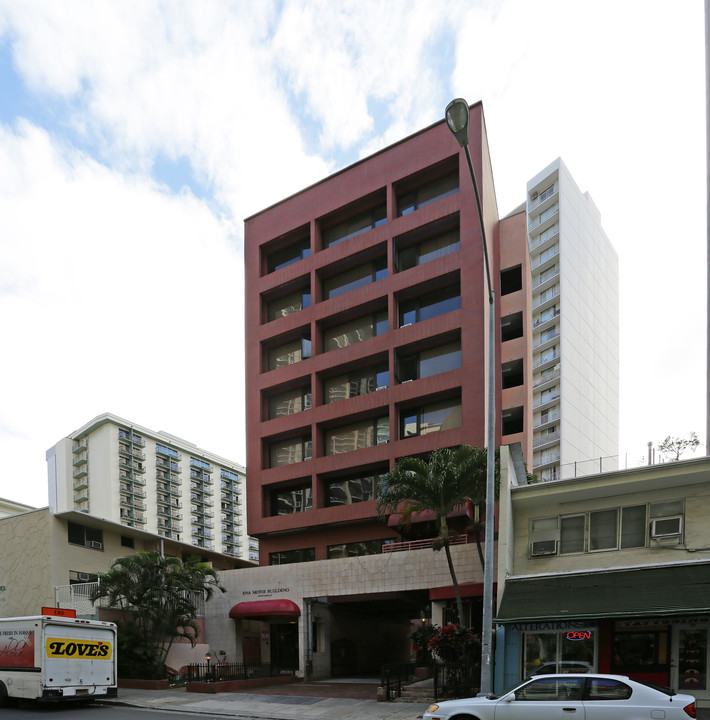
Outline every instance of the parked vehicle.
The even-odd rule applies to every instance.
[[[42,615],[28,617],[0,618],[0,707],[7,706],[12,699],[20,698],[42,701],[86,701],[102,697],[113,697],[117,696],[116,645],[116,627],[114,623]]]
[[[633,680],[625,676],[592,674],[559,674],[533,676],[501,694],[440,702],[430,706],[424,714],[424,720],[554,720],[558,718],[593,718],[597,720],[638,720],[658,717],[667,720],[685,720],[696,717],[695,699],[691,695],[678,694],[672,689]]]
[[[529,674],[530,677],[540,675],[568,673],[591,673],[593,670],[592,666],[588,663],[580,661],[560,661],[558,662],[545,663]]]

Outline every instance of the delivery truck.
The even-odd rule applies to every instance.
[[[115,697],[117,693],[117,669],[116,627],[114,623],[48,615],[0,619],[0,707],[7,706],[13,699],[28,699],[43,702],[89,701],[99,698]]]

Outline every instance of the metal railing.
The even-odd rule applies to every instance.
[[[383,544],[382,549],[383,553],[399,552],[403,551],[421,549],[431,549],[436,538],[427,539],[405,542]],[[449,545],[453,545],[468,544],[468,535],[463,535],[449,541]]]
[[[277,677],[285,675],[294,675],[298,668],[292,667],[285,667],[274,664],[261,664],[257,665],[238,663],[201,663],[187,665],[187,682],[215,682],[231,680],[242,680]]]
[[[93,603],[91,599],[94,592],[99,590],[100,582],[88,582],[54,587],[55,597],[55,604],[57,608],[72,609],[76,610],[77,615],[94,615],[99,607],[111,607],[106,598],[99,598]],[[205,613],[205,606],[204,597],[197,593],[191,598],[197,609],[197,616],[202,617]],[[189,595],[188,591],[183,591],[183,595]]]
[[[387,701],[393,701],[402,696],[402,687],[409,679],[413,672],[414,666],[411,664],[386,664],[381,667],[381,686],[384,690],[384,699]]]
[[[434,666],[434,699],[438,700],[443,697],[454,698],[461,698],[475,696],[480,686],[480,665],[467,664],[454,666],[438,665]]]

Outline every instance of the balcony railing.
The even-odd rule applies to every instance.
[[[535,339],[532,346],[534,350],[549,342],[556,339],[560,337],[560,332],[557,330],[552,330],[547,332],[546,332]]]
[[[534,310],[551,300],[556,299],[560,294],[560,288],[555,286],[546,290],[543,292],[533,300],[533,310]]]
[[[533,430],[542,427],[542,426],[560,419],[561,414],[559,410],[549,411],[548,412],[544,419],[541,417],[533,422]]]
[[[547,370],[542,372],[539,377],[534,378],[533,383],[533,388],[536,388],[551,381],[559,379],[561,375],[561,368],[558,366],[550,370]]]
[[[76,610],[78,616],[95,616],[98,607],[106,608],[111,606],[106,598],[99,598],[95,603],[91,601],[92,594],[100,587],[100,582],[89,582],[69,585],[55,586],[55,606],[59,608]],[[183,597],[192,596],[192,601],[197,609],[197,617],[204,616],[204,597],[198,593],[182,592]]]
[[[554,401],[558,400],[560,397],[560,393],[558,392],[556,393],[552,393],[534,400],[533,407],[534,409]]]
[[[556,442],[560,440],[560,431],[555,431],[557,432],[547,434],[533,438],[533,448],[537,448],[550,443]]]
[[[541,224],[559,212],[559,204],[555,204],[542,212],[538,217],[530,218],[528,226],[529,231],[532,231]]]
[[[399,552],[411,550],[424,549],[431,549],[435,541],[435,538],[426,539],[406,542],[394,543],[389,543],[383,544],[382,549],[383,553]],[[464,535],[450,541],[450,545],[468,544],[468,535]]]
[[[544,191],[538,194],[538,196],[534,199],[529,200],[528,207],[531,210],[537,206],[544,202],[558,192],[558,185],[559,184],[555,183]]]

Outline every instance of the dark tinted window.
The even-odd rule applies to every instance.
[[[549,676],[536,679],[515,691],[516,700],[527,701],[572,701],[581,699],[584,678]]]
[[[605,678],[588,678],[584,694],[584,700],[625,700],[630,698],[632,693],[631,687],[617,680]]]

